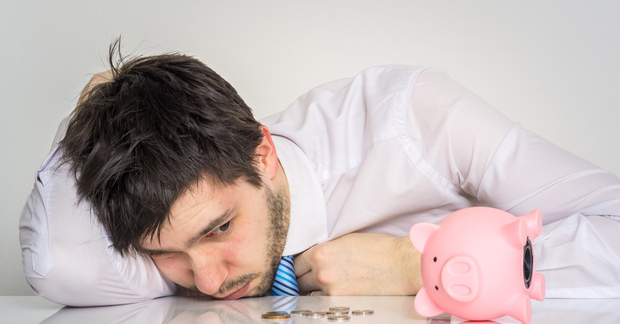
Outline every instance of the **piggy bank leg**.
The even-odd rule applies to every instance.
[[[509,244],[516,247],[520,247],[526,244],[528,237],[532,240],[540,234],[542,230],[542,217],[540,211],[537,209],[519,217],[512,222],[508,224],[503,228],[504,236]]]
[[[532,288],[530,292],[529,293],[529,297],[539,301],[543,301],[545,296],[545,290],[546,288],[545,279],[543,275],[539,273],[535,273],[532,282]]]
[[[507,311],[507,315],[512,317],[526,324],[528,324],[531,318],[531,313],[532,311],[531,306],[531,302],[529,297],[521,295],[522,296],[515,296],[512,302]]]
[[[432,317],[446,312],[440,308],[430,297],[426,291],[424,287],[416,294],[414,301],[414,307],[417,312],[421,315],[425,317]]]

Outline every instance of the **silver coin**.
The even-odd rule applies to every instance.
[[[290,314],[297,315],[302,315],[302,313],[312,313],[312,311],[310,310],[295,310],[290,312],[292,313]]]
[[[326,312],[326,315],[331,316],[340,316],[347,315],[350,313],[347,311],[335,311],[331,310]]]
[[[348,316],[330,316],[326,319],[330,322],[348,322],[350,321],[350,317]]]
[[[369,316],[374,314],[374,311],[372,310],[355,310],[351,312],[353,314],[351,315],[362,316]]]
[[[332,311],[349,311],[350,309],[350,307],[342,306],[338,307],[329,307],[329,310]]]
[[[325,312],[313,312],[306,316],[304,317],[315,318],[323,318],[327,315],[326,314]]]

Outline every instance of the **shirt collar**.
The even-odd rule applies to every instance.
[[[321,186],[317,176],[308,159],[301,149],[294,143],[286,138],[271,134],[279,160],[285,173],[288,184],[290,196],[290,221],[286,244],[282,256],[294,255],[302,252],[314,245],[327,240],[328,235],[325,202]]]

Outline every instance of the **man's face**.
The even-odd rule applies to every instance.
[[[288,195],[281,189],[272,190],[266,183],[260,190],[243,181],[239,181],[234,185],[218,188],[211,187],[208,181],[203,181],[197,187],[181,196],[172,206],[170,214],[170,222],[161,228],[160,241],[147,239],[142,242],[141,247],[142,252],[149,253],[159,270],[167,277],[176,283],[192,290],[197,289],[203,293],[218,298],[234,299],[246,296],[263,296],[269,291],[285,244],[290,210]]]

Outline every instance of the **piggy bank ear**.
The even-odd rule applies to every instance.
[[[423,254],[426,243],[428,239],[434,232],[440,228],[440,226],[435,224],[429,223],[418,223],[413,226],[410,230],[409,236],[411,241],[417,250]]]

